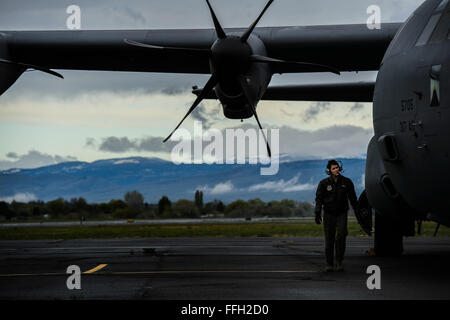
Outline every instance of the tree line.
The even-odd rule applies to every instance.
[[[52,219],[77,219],[81,220],[92,219],[154,219],[220,217],[230,218],[243,217],[247,218],[258,217],[292,217],[313,216],[314,207],[310,202],[302,202],[286,199],[279,201],[274,201],[265,202],[258,198],[246,201],[237,200],[225,205],[220,199],[204,203],[203,198],[203,192],[199,190],[195,192],[193,200],[187,199],[181,199],[173,202],[166,196],[162,196],[158,203],[146,203],[141,193],[135,190],[126,193],[123,199],[113,199],[106,203],[88,203],[83,197],[67,200],[60,198],[48,202],[40,201],[31,201],[27,203],[15,201],[10,202],[0,201],[0,220],[29,220]]]

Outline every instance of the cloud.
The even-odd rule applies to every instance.
[[[280,108],[280,112],[286,116],[291,117],[295,116],[293,115],[295,114],[287,111],[282,108]]]
[[[205,130],[212,128],[214,124],[215,124],[219,121],[224,120],[224,117],[222,113],[220,105],[218,105],[213,109],[207,109],[205,105],[202,102],[191,114],[190,116],[194,119],[202,122],[202,125]]]
[[[297,129],[287,126],[280,127],[280,154],[287,154],[290,158],[303,159],[325,158],[336,157],[351,158],[355,157],[359,158],[363,157],[367,151],[368,144],[374,133],[372,128],[368,129],[352,125],[341,125],[337,126],[332,126],[310,131]]]
[[[207,116],[205,108],[203,104],[201,102],[192,112],[190,116],[194,119],[202,122],[204,127],[209,120]]]
[[[72,92],[66,97],[59,96],[60,92],[55,84],[55,95],[47,93],[45,89],[41,89],[41,94],[26,91],[21,95],[13,90],[0,97],[1,104],[0,111],[0,124],[13,123],[17,124],[47,126],[55,125],[69,127],[83,126],[88,130],[93,127],[100,128],[123,128],[146,129],[150,127],[152,131],[168,131],[168,123],[174,127],[181,119],[195,99],[194,95],[190,93],[171,95],[165,95],[159,91],[151,93],[143,89],[125,90],[113,92],[114,86],[107,90],[94,92],[88,91],[72,96]],[[121,78],[121,73],[112,78]],[[96,79],[101,82],[108,81],[105,79]],[[36,77],[35,81],[43,82]]]
[[[122,160],[118,160],[113,162],[114,165],[127,164],[139,164],[140,162],[139,160],[131,159],[124,159]]]
[[[161,90],[161,93],[168,95],[177,95],[189,92],[189,88],[185,85],[182,84],[178,86],[170,86],[166,87]]]
[[[139,141],[136,148],[137,151],[159,152],[165,152],[169,153],[172,149],[178,142],[168,140],[168,141],[164,142],[162,141],[166,138],[160,137],[147,137],[140,140]]]
[[[259,191],[266,191],[287,192],[291,192],[309,190],[313,190],[317,186],[310,184],[302,184],[298,183],[299,175],[298,175],[287,181],[283,179],[276,181],[270,181],[263,183],[250,186],[248,191],[252,192]]]
[[[91,138],[90,137],[86,138],[86,140],[85,147],[89,147],[96,148],[97,144],[97,143],[95,138]]]
[[[360,103],[361,102],[357,102],[353,105],[352,105],[349,111],[349,113],[356,112],[360,111],[364,109],[364,104]]]
[[[280,128],[268,127],[268,140],[272,150],[276,150],[274,143],[278,143],[279,151],[280,155],[293,159],[310,159],[336,157],[351,157],[363,158],[366,152],[368,143],[373,135],[373,129],[366,129],[361,127],[349,125],[343,125],[341,126],[333,126],[315,130],[302,130],[287,126],[283,126]],[[118,153],[133,152],[159,152],[170,154],[174,146],[180,142],[170,140],[162,144],[163,137],[147,137],[139,139],[130,139],[126,137],[108,137],[103,139],[99,147],[99,151],[105,151]],[[253,154],[250,145],[249,139],[245,139],[245,159],[253,158],[256,159],[266,156],[266,149],[259,150],[258,145],[255,149],[257,153]],[[236,148],[237,140],[234,142],[235,151],[226,149],[226,128],[220,131],[222,136],[223,158],[224,163],[227,156],[233,154],[237,156]],[[256,138],[259,139],[259,128],[255,125],[246,123],[230,129],[242,129],[244,133],[253,131]],[[214,141],[202,141],[203,145],[201,150],[205,151],[207,147],[220,137],[214,137]],[[279,130],[279,140],[275,140],[275,135],[273,130]],[[193,154],[194,148],[194,143],[191,139],[191,151]],[[259,140],[251,142],[259,145]],[[204,127],[203,134],[208,131]]]
[[[211,188],[209,185],[199,186],[195,190],[202,190],[205,194],[216,195],[233,192],[286,192],[294,192],[308,190],[314,190],[317,186],[309,183],[299,183],[299,179],[300,175],[296,175],[296,176],[286,181],[283,179],[272,181],[252,185],[246,190],[240,189],[235,187],[231,181],[219,183],[212,187]]]
[[[18,193],[12,196],[4,197],[0,198],[0,201],[4,201],[10,203],[14,201],[28,203],[26,202],[37,200],[37,198],[34,194],[30,193]]]
[[[9,158],[13,159],[17,159],[20,157],[16,154],[18,153],[12,152],[10,152],[6,154],[6,157]]]
[[[144,26],[147,24],[147,20],[143,14],[134,8],[127,6],[123,6],[123,4],[116,4],[118,5],[111,4],[110,6],[103,8],[105,13],[101,15],[100,19],[106,17],[106,16],[117,25],[129,25]],[[87,10],[83,10],[87,6],[81,5],[82,13]],[[90,12],[91,16],[94,8],[90,8],[89,14]],[[97,2],[100,3],[100,1]]]
[[[126,137],[116,138],[118,137],[108,137],[103,139],[103,141],[99,147],[100,152],[101,151],[107,151],[111,152],[120,153],[126,152],[135,148],[135,146],[133,142],[132,142]]]
[[[47,154],[34,150],[30,150],[27,154],[21,155],[20,156],[15,153],[13,153],[17,156],[15,161],[0,161],[0,170],[6,170],[12,168],[35,168],[43,166],[51,165],[63,162],[74,161],[78,158],[71,156],[64,156],[54,155],[54,156]]]
[[[198,186],[195,190],[200,190],[204,192],[206,194],[217,195],[227,193],[234,191],[236,191],[234,186],[231,181],[225,181],[227,182],[217,184],[213,187],[209,187],[209,185],[202,186]]]
[[[159,28],[209,28],[213,27],[207,7],[203,1],[187,1],[183,0],[161,1],[136,0],[132,1],[108,0],[76,0],[82,11],[83,27],[87,29],[118,29],[142,27],[146,29]],[[367,18],[366,9],[371,4],[379,5],[382,10],[382,21],[403,21],[423,0],[350,0],[340,1],[338,6],[334,0],[305,1],[285,0],[273,4],[257,26],[328,24],[353,23],[365,23]],[[13,29],[21,26],[25,28],[53,28],[64,29],[67,16],[64,9],[71,3],[67,1],[42,0],[38,1],[12,0],[2,0],[2,11],[0,11],[0,27],[8,27]],[[212,4],[223,27],[248,26],[255,18],[255,14],[260,13],[265,1],[254,1],[230,0],[225,2],[217,1]]]
[[[303,117],[304,122],[309,122],[312,120],[316,119],[319,113],[330,110],[331,104],[330,102],[315,102],[314,104],[307,109]]]
[[[127,6],[127,7],[124,8],[123,11],[125,14],[125,15],[130,17],[136,22],[142,25],[145,25],[147,21],[145,17],[139,12]]]
[[[136,151],[139,152],[161,152],[170,153],[172,149],[178,142],[172,141],[168,141],[163,143],[164,138],[160,137],[147,137],[140,139],[135,139],[131,140],[126,137],[112,137],[103,138],[101,143],[98,148],[99,151],[104,151],[108,152],[121,153]]]
[[[193,98],[191,104],[195,99],[195,95],[192,94],[190,88],[196,84],[203,84],[209,75],[196,74],[194,75],[163,73],[126,72],[88,71],[61,70],[65,80],[58,79],[39,72],[27,72],[20,77],[18,81],[7,91],[8,95],[3,94],[1,99],[8,99],[20,100],[24,96],[31,99],[37,96],[46,96],[57,97],[68,101],[79,98],[80,95],[87,93],[95,95],[99,92],[106,91],[117,94],[119,99],[121,94],[138,91],[147,94],[158,94],[166,96],[171,96],[188,95]]]

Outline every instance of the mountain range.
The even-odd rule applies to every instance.
[[[182,198],[194,199],[195,190],[202,190],[205,203],[217,199],[227,203],[239,199],[245,200],[259,198],[264,201],[287,199],[302,201],[314,201],[316,188],[319,181],[327,176],[324,171],[327,160],[301,160],[280,162],[278,174],[274,175],[260,175],[260,169],[270,165],[257,164],[178,164],[157,158],[131,157],[87,162],[68,162],[32,169],[12,169],[0,171],[0,200],[24,197],[28,200],[53,200],[59,197],[69,200],[76,197],[82,197],[91,203],[108,202],[112,199],[123,199],[125,192],[136,190],[142,193],[146,202],[155,203],[165,194],[172,202]],[[353,180],[358,197],[364,188],[365,159],[337,159],[342,161],[344,168],[344,175]]]

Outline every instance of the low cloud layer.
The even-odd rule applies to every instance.
[[[4,201],[10,203],[14,201],[20,202],[27,203],[31,201],[37,200],[37,198],[34,194],[30,193],[18,193],[14,195],[6,197],[0,197],[0,201]]]
[[[295,159],[322,158],[335,157],[364,157],[366,152],[368,143],[373,134],[373,129],[366,129],[356,126],[349,125],[345,126],[334,126],[311,131],[301,130],[287,126],[279,128],[268,128],[268,139],[273,151],[277,149],[273,144],[279,142],[279,153],[284,157]],[[162,143],[163,137],[147,137],[140,139],[130,139],[126,137],[108,137],[101,140],[97,147],[99,151],[119,153],[132,152],[160,152],[170,154],[174,147],[180,142],[170,140],[165,143]],[[241,128],[244,133],[252,131],[259,140],[259,129],[256,125],[245,124],[233,129]],[[225,130],[221,130],[222,137],[223,155],[230,154],[231,150],[226,150],[226,134]],[[246,158],[256,157],[258,154],[252,154],[250,144],[247,139],[245,142]],[[201,142],[204,151],[215,139]],[[273,130],[279,130],[279,140],[274,140],[275,136],[272,137]],[[265,147],[261,150],[259,150],[260,143],[257,139],[259,155],[266,153]],[[86,145],[94,145],[94,139],[88,137]],[[235,140],[235,149],[238,142]],[[193,142],[191,149],[194,150]]]
[[[6,170],[12,168],[35,168],[43,166],[55,164],[63,162],[72,161],[76,161],[78,158],[71,156],[50,155],[34,150],[30,150],[27,154],[21,155],[17,155],[17,153],[11,152],[7,153],[6,157],[14,159],[13,161],[0,161],[0,170]]]
[[[231,181],[227,181],[223,183],[219,183],[212,187],[208,185],[203,186],[199,186],[195,189],[203,191],[206,195],[218,195],[238,191],[234,186],[232,182]]]
[[[164,137],[147,137],[140,139],[130,139],[126,137],[114,137],[112,136],[110,137],[103,138],[101,142],[97,145],[97,141],[93,138],[87,138],[86,142],[86,146],[97,147],[99,151],[118,153],[133,152],[163,152],[170,153],[172,149],[177,143],[173,141],[168,141],[163,143]]]
[[[224,120],[224,118],[221,105],[219,103],[216,108],[211,109],[207,109],[202,102],[197,107],[190,115],[193,119],[197,120],[202,122],[204,129],[209,129],[213,127],[213,125],[222,120]]]
[[[313,104],[306,110],[303,119],[306,123],[314,119],[318,116],[318,114],[328,110],[332,107],[330,102],[317,102]]]
[[[10,152],[6,154],[6,157],[12,159],[17,159],[20,157],[16,154],[18,153],[12,152]]]
[[[298,175],[286,181],[282,179],[275,181],[269,181],[264,183],[253,185],[247,190],[251,192],[256,191],[266,191],[287,192],[291,192],[308,190],[312,190],[316,188],[316,186],[312,184],[307,184],[309,183],[303,184],[299,183],[299,175]]]
[[[238,188],[230,181],[222,182],[217,184],[213,186],[206,185],[202,186],[197,186],[196,190],[201,190],[207,195],[217,195],[229,193],[233,193],[240,192],[244,193],[261,192],[294,192],[308,190],[314,190],[316,187],[316,185],[308,183],[301,183],[299,180],[300,176],[298,175],[290,179],[285,181],[284,179],[269,181],[263,183],[251,185],[250,187],[246,188]]]
[[[373,135],[373,130],[351,125],[333,126],[311,131],[297,129],[286,125],[279,128],[268,127],[268,140],[273,152],[278,149],[281,161],[292,160],[311,159],[336,157],[357,158],[365,157],[368,143]],[[163,137],[152,137],[134,138],[109,136],[101,139],[87,137],[84,147],[88,149],[93,149],[99,152],[106,152],[118,154],[143,153],[157,153],[166,159],[170,158],[175,147],[179,147],[181,142],[177,140],[169,140],[163,144]],[[222,146],[222,159],[224,163],[232,154],[233,159],[237,159],[237,145],[244,143],[245,159],[254,159],[267,162],[265,144],[259,134],[259,129],[256,125],[244,124],[233,129],[235,134],[240,133],[236,129],[241,129],[240,134],[253,133],[257,140],[250,142],[248,138],[241,140],[235,138],[233,150],[227,150],[226,129],[220,131],[222,139],[219,145]],[[6,160],[0,161],[0,170],[6,170],[12,168],[35,168],[70,161],[77,161],[77,157],[71,156],[51,155],[34,150],[30,150],[27,154],[20,155],[12,151],[5,154]],[[192,139],[188,142],[191,146],[190,151],[193,156],[196,143],[201,145],[203,158],[203,162],[218,162],[220,154],[215,150],[210,156],[206,151],[211,151],[211,145],[219,139],[220,135],[210,140],[203,140],[197,139],[195,144]],[[278,130],[280,139],[277,139],[274,130]],[[203,128],[203,133],[206,134],[208,128]],[[172,160],[179,161],[180,157]],[[103,158],[108,157],[103,154]]]

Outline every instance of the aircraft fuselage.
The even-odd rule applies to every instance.
[[[375,137],[371,143],[374,150],[378,149],[381,162],[377,174],[366,172],[366,180],[376,178],[389,199],[394,202],[401,198],[412,209],[410,213],[424,217],[429,213],[435,220],[445,224],[450,224],[450,217],[448,207],[448,198],[450,191],[450,142],[450,38],[450,3],[440,0],[429,0],[416,10],[392,41],[387,51],[378,74],[374,95],[373,108],[373,118]],[[369,187],[368,196],[376,209],[376,190],[371,193]],[[369,145],[368,157],[373,153]]]

